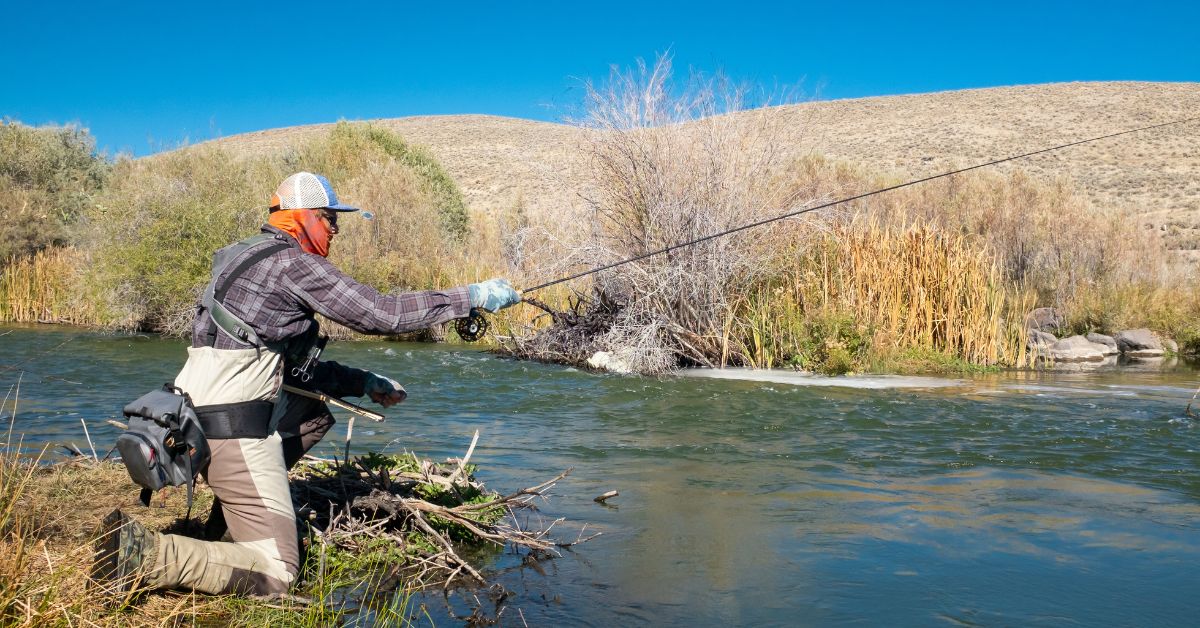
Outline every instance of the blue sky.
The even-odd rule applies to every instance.
[[[603,80],[612,64],[624,66],[670,49],[678,69],[721,70],[736,79],[772,86],[800,86],[805,95],[827,99],[1059,81],[1096,80],[1200,81],[1200,8],[1192,2],[1035,2],[971,3],[873,2],[769,3],[746,1],[668,3],[425,3],[293,2],[288,3],[42,2],[6,0],[0,19],[0,39],[4,44],[0,115],[31,124],[77,122],[91,129],[103,149],[141,154],[224,135],[297,124],[429,114],[483,113],[555,121],[578,110],[583,79]]]

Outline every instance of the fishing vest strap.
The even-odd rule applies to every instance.
[[[206,438],[213,439],[266,438],[274,404],[268,401],[252,401],[196,407],[196,412]]]
[[[238,263],[225,277],[225,281],[218,287],[217,283],[228,261],[217,268],[215,261],[213,277],[205,291],[202,302],[209,313],[211,321],[205,335],[205,345],[211,347],[215,346],[218,328],[239,342],[255,347],[260,347],[264,344],[250,326],[227,309],[223,303],[224,298],[234,281],[257,263],[279,251],[290,247],[287,243],[279,242],[259,249]],[[262,242],[274,240],[269,234],[260,234],[239,243],[233,247],[241,246],[243,251]],[[236,258],[240,251],[231,256]]]

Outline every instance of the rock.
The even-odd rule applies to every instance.
[[[1097,333],[1089,333],[1085,336],[1087,340],[1093,343],[1105,345],[1106,349],[1105,355],[1115,355],[1119,353],[1119,349],[1117,345],[1116,341],[1113,337]]]
[[[1083,336],[1077,335],[1060,340],[1050,345],[1044,354],[1056,362],[1100,362],[1104,361],[1108,346],[1092,342]]]
[[[622,374],[628,374],[632,373],[632,368],[626,360],[612,353],[604,351],[599,351],[594,354],[587,360],[587,364],[594,369],[605,370],[615,373]]]
[[[1179,350],[1179,346],[1174,340],[1170,339],[1163,340],[1164,349],[1168,352],[1174,354],[1178,354]]]
[[[1066,322],[1065,318],[1059,309],[1048,307],[1042,307],[1030,311],[1025,317],[1025,325],[1027,329],[1055,333],[1060,332]]]
[[[1151,357],[1161,357],[1164,352],[1162,343],[1153,332],[1144,328],[1120,331],[1114,337],[1120,351],[1130,357],[1140,358]]]
[[[1034,329],[1030,329],[1028,333],[1027,348],[1031,350],[1039,350],[1043,353],[1050,346],[1057,342],[1057,338],[1052,334]]]

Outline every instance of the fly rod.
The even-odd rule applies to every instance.
[[[523,295],[569,281],[577,279],[700,243],[779,221],[892,191],[971,171],[1110,138],[1188,123],[1200,120],[1198,116],[1189,118],[1124,130],[1070,142],[993,160],[881,188],[828,202],[812,207],[792,211],[679,243],[673,244],[625,259],[593,268],[520,290]],[[455,321],[455,329],[464,340],[471,342],[481,339],[486,333],[489,326],[483,315],[473,310],[469,316]],[[535,300],[526,301],[538,307],[546,308]]]

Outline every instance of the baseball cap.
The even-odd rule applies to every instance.
[[[359,210],[359,208],[340,204],[330,183],[324,176],[302,171],[289,176],[280,184],[271,200],[271,206],[283,209],[310,209],[327,208],[331,210],[346,212]]]

